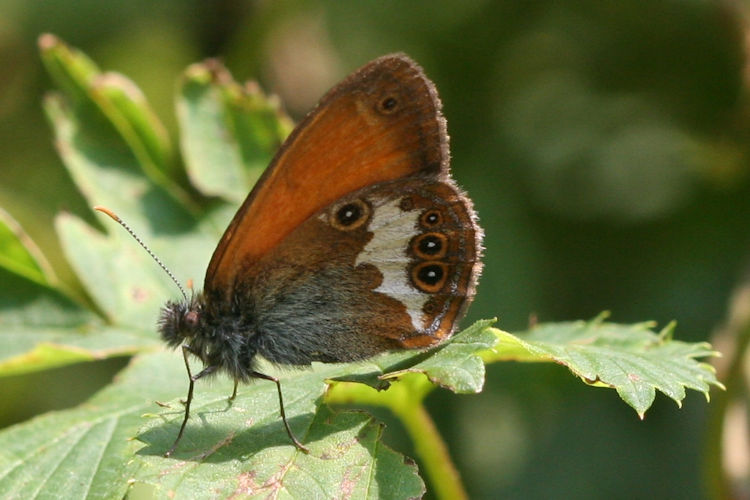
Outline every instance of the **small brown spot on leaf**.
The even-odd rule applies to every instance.
[[[252,471],[242,473],[238,477],[238,483],[237,487],[232,494],[226,497],[230,499],[239,498],[244,498],[247,496],[255,494],[261,486],[255,482],[256,472]]]
[[[134,287],[131,291],[131,296],[135,302],[140,303],[144,302],[149,298],[149,294],[144,288],[138,287]]]
[[[359,468],[356,474],[352,469],[347,470],[343,477],[339,488],[340,494],[337,498],[343,499],[347,499],[351,498],[365,468]]]

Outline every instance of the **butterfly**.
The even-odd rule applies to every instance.
[[[160,313],[159,332],[169,347],[181,347],[190,380],[182,427],[167,456],[175,451],[188,421],[195,380],[223,371],[235,380],[233,399],[238,383],[260,378],[276,383],[283,423],[292,442],[301,450],[307,450],[295,436],[286,419],[279,379],[256,370],[258,356],[278,365],[306,366],[314,362],[347,362],[365,359],[386,351],[430,348],[450,337],[474,296],[481,265],[482,232],[471,201],[452,179],[449,169],[449,142],[437,90],[418,65],[403,53],[376,58],[333,87],[287,138],[226,229],[208,265],[202,292],[180,301],[168,301]],[[188,361],[191,354],[205,365],[201,372],[192,375]]]

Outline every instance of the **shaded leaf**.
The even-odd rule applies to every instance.
[[[70,47],[53,35],[45,34],[40,37],[39,45],[43,61],[49,73],[71,102],[71,107],[78,116],[85,116],[86,123],[102,125],[94,129],[96,134],[115,136],[126,145],[128,150],[148,177],[184,203],[190,203],[189,198],[169,176],[173,169],[172,154],[167,132],[137,86],[124,76],[114,73],[104,73],[83,53]]]
[[[342,371],[343,365],[332,365],[283,377],[287,413],[291,424],[311,449],[309,456],[299,452],[289,441],[279,417],[273,384],[261,381],[245,386],[231,404],[226,400],[232,386],[228,380],[212,385],[202,384],[192,418],[180,447],[172,459],[161,456],[175,437],[182,414],[182,406],[174,400],[175,409],[159,414],[147,413],[158,409],[152,398],[167,399],[186,386],[184,368],[177,354],[158,353],[138,356],[116,381],[81,407],[43,416],[0,433],[0,497],[39,498],[64,490],[67,498],[81,498],[91,494],[104,498],[122,497],[131,485],[155,487],[158,496],[175,493],[194,497],[204,490],[209,498],[233,494],[265,496],[282,492],[293,497],[308,498],[311,491],[325,498],[337,491],[350,498],[399,498],[420,496],[425,489],[413,463],[382,445],[382,426],[363,413],[336,413],[318,404],[328,374]],[[131,440],[140,426],[139,441]]]
[[[124,458],[132,455],[143,445],[131,439],[142,422],[141,414],[154,405],[149,398],[168,397],[173,389],[164,380],[179,375],[178,364],[166,362],[167,354],[139,356],[119,377],[116,383],[105,388],[87,403],[75,409],[51,413],[11,427],[0,433],[0,498],[58,498],[63,491],[66,498],[122,498],[128,489],[127,479],[136,471],[132,461]]]
[[[265,97],[257,85],[250,84],[242,86],[235,82],[227,70],[218,61],[210,60],[204,63],[191,65],[181,78],[177,108],[181,132],[181,148],[189,176],[193,184],[205,194],[219,196],[236,203],[241,203],[286,136],[291,130],[291,121],[280,113],[278,104]]]
[[[493,347],[497,342],[497,338],[490,328],[496,320],[480,320],[475,323],[446,343],[438,347],[434,355],[430,356],[408,369],[389,372],[383,378],[388,380],[406,373],[424,373],[431,382],[456,393],[476,393],[481,392],[484,382],[485,371],[481,353]]]
[[[154,349],[162,344],[153,337],[153,333],[129,329],[92,325],[86,328],[40,327],[12,327],[0,334],[0,351],[4,355],[0,361],[0,377],[30,373],[80,362],[99,360],[112,357],[134,354],[149,348]]]
[[[71,363],[80,360],[106,356],[118,352],[125,337],[117,336],[120,341],[102,351],[90,345],[88,335],[83,332],[100,323],[97,317],[76,303],[60,290],[53,287],[46,263],[38,250],[19,225],[4,212],[0,210],[0,281],[3,285],[0,290],[0,377],[39,370]]]
[[[146,457],[135,478],[135,489],[144,484],[154,487],[150,492],[156,496],[173,495],[179,497],[202,498],[200,491],[205,491],[205,498],[228,497],[235,495],[251,498],[266,498],[281,495],[292,498],[419,498],[425,491],[415,465],[382,443],[383,426],[364,413],[354,412],[335,413],[324,406],[318,408],[308,428],[310,454],[303,453],[290,446],[270,446],[266,439],[248,446],[245,439],[235,444],[233,440],[221,441],[204,453],[188,458],[176,467],[174,461],[155,456]],[[286,433],[275,425],[277,438],[286,439]],[[237,438],[244,434],[240,428],[231,438]],[[212,485],[206,492],[206,484]]]
[[[442,357],[443,370],[434,372],[445,376],[440,380],[448,385],[464,379],[463,366],[457,355],[461,350],[472,358],[497,340],[493,334],[487,335],[489,322],[480,322],[449,340],[442,348],[422,353],[388,353],[365,362],[353,364],[315,364],[313,369],[287,373],[282,382],[286,413],[293,431],[311,450],[310,456],[300,453],[291,443],[280,420],[275,386],[267,381],[257,381],[241,388],[235,402],[227,402],[232,387],[227,381],[207,387],[200,383],[183,439],[172,458],[166,459],[161,456],[171,445],[177,435],[183,416],[183,408],[177,399],[168,403],[170,408],[149,415],[151,421],[141,429],[137,438],[148,444],[137,454],[145,464],[135,477],[139,481],[156,488],[157,496],[171,491],[194,494],[199,485],[210,481],[220,496],[238,492],[239,467],[250,469],[252,474],[242,479],[242,495],[268,495],[281,491],[295,497],[318,490],[321,497],[328,497],[343,488],[356,498],[420,496],[421,480],[416,482],[413,467],[380,443],[381,428],[364,414],[332,414],[322,402],[327,380],[342,380],[372,377],[375,370],[383,374],[381,366],[412,365],[413,372],[430,372]],[[416,375],[407,368],[399,374],[386,375],[391,381],[399,376]],[[379,394],[402,397],[402,393],[387,390]],[[288,483],[276,484],[280,470]],[[180,382],[184,391],[188,383],[183,376]],[[174,459],[183,461],[180,466],[174,466]],[[265,366],[261,371],[273,370]]]
[[[429,380],[438,385],[457,393],[481,392],[484,380],[484,365],[481,354],[497,342],[497,338],[489,328],[496,320],[482,320],[476,322],[465,330],[456,334],[448,341],[432,350],[416,354],[412,351],[406,351],[387,353],[358,364],[357,368],[334,380],[343,382],[348,381],[363,383],[378,389],[385,389],[390,382],[409,373],[420,373],[426,375]]]
[[[131,225],[156,253],[169,263],[189,272],[188,276],[201,276],[219,234],[212,224],[201,223],[167,193],[150,182],[140,171],[132,169],[133,156],[126,151],[95,140],[88,128],[79,124],[78,117],[60,99],[50,98],[44,104],[54,127],[59,151],[74,180],[91,205],[106,204]],[[134,325],[140,328],[154,328],[160,305],[177,291],[169,279],[127,233],[109,221],[105,226],[108,234],[103,235],[75,217],[61,214],[57,220],[57,228],[65,254],[94,301],[113,323]]]
[[[97,65],[83,53],[66,45],[62,41],[52,34],[44,34],[39,37],[38,42],[41,58],[48,73],[52,78],[57,86],[61,88],[71,99],[77,105],[94,105],[88,90],[92,81],[100,72]]]
[[[294,370],[284,377],[283,390],[288,415],[292,415],[288,407],[295,402],[306,401],[304,411],[312,415],[321,404],[326,387],[326,380],[334,382],[355,380],[359,382],[377,380],[377,374],[390,381],[407,374],[431,373],[431,366],[442,365],[442,370],[435,370],[434,374],[445,374],[440,382],[446,385],[460,385],[455,382],[464,380],[463,357],[447,360],[445,352],[465,351],[467,357],[475,357],[494,343],[496,338],[487,327],[491,322],[478,322],[467,330],[456,335],[439,348],[424,352],[407,351],[387,353],[359,363],[340,363],[336,364],[314,363],[311,370]],[[226,413],[226,401],[230,388],[216,389],[212,387],[201,391],[201,395],[194,403],[192,412],[205,412],[198,423],[194,421],[189,424],[185,434],[190,432],[190,426],[212,427],[212,419],[217,418],[223,423],[234,420],[232,428],[244,427],[246,415],[216,416],[220,413]],[[278,418],[278,402],[274,385],[264,381],[257,381],[248,386],[258,400],[247,400],[246,406],[255,414],[265,415],[259,419],[269,418],[278,427],[279,433],[274,432],[273,445],[278,440],[285,444],[290,444]],[[153,416],[160,422],[151,424],[140,438],[151,444],[163,429],[168,428],[167,435],[157,447],[161,452],[168,449],[176,435],[182,420],[182,408],[176,401],[169,405],[179,410],[167,410]],[[305,443],[308,431],[304,426],[300,429],[295,427],[294,418],[289,418],[295,432]],[[197,442],[194,448],[207,449],[213,441]],[[402,366],[401,372],[389,372],[387,367]],[[243,398],[248,398],[246,390],[245,396],[239,397],[233,406],[242,405]],[[269,365],[259,371],[274,371]],[[183,381],[183,391],[187,385],[187,381]],[[449,369],[455,365],[456,369]]]
[[[38,248],[23,230],[19,224],[6,212],[0,208],[0,268],[4,269],[13,273],[40,284],[50,284],[52,271]]]
[[[115,127],[136,157],[146,173],[156,182],[168,188],[172,182],[166,174],[171,170],[172,153],[167,132],[151,108],[139,88],[129,79],[119,73],[101,73],[92,83],[91,92],[100,108]]]

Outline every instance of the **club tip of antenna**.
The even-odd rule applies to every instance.
[[[93,207],[94,210],[96,210],[105,214],[117,222],[121,221],[120,217],[115,214],[111,209],[98,205]]]

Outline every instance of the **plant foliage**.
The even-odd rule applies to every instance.
[[[516,336],[493,328],[491,320],[477,323],[430,352],[393,352],[357,364],[315,364],[311,370],[282,371],[264,366],[281,377],[290,425],[311,450],[302,454],[289,442],[279,418],[274,385],[260,381],[242,388],[234,402],[227,401],[232,382],[200,383],[184,439],[173,457],[163,458],[181,423],[186,377],[180,355],[162,351],[153,326],[161,304],[176,293],[174,285],[124,231],[109,221],[60,213],[55,225],[66,255],[87,293],[87,300],[74,297],[54,276],[34,245],[9,215],[0,211],[0,325],[0,378],[113,356],[133,355],[130,365],[113,382],[80,407],[40,416],[0,432],[0,493],[1,497],[38,498],[66,491],[66,498],[120,497],[133,492],[190,497],[250,496],[381,498],[419,497],[426,490],[414,462],[382,444],[383,425],[364,412],[336,410],[334,403],[375,404],[388,407],[406,421],[426,469],[438,493],[460,492],[460,484],[445,484],[436,468],[451,460],[439,455],[438,437],[427,435],[427,427],[407,423],[436,385],[461,394],[482,391],[485,363],[514,360],[561,363],[589,384],[613,388],[642,418],[659,390],[680,404],[688,387],[708,395],[710,385],[719,386],[711,366],[697,359],[715,354],[708,345],[679,342],[672,338],[673,325],[655,333],[650,324],[622,325],[605,322],[603,317],[587,322],[541,324]],[[254,85],[239,85],[215,60],[190,66],[181,78],[176,105],[181,134],[177,151],[137,86],[122,75],[101,72],[90,59],[51,36],[39,39],[43,60],[59,90],[44,101],[61,159],[89,205],[105,204],[129,223],[163,260],[183,276],[200,277],[229,218],[291,128],[291,121]]]

